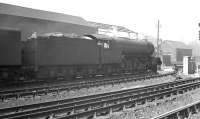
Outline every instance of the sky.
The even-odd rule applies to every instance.
[[[157,38],[157,22],[159,18],[161,26],[160,29],[160,38],[164,40],[169,40],[182,41],[186,43],[193,41],[198,41],[199,37],[199,32],[200,28],[197,23],[200,23],[200,0],[50,0],[0,0],[1,3],[11,4],[26,7],[43,10],[61,13],[77,16],[80,16],[85,19],[89,21],[98,22],[107,24],[118,25],[126,27],[138,33],[154,37]]]

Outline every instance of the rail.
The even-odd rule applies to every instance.
[[[195,102],[182,107],[176,109],[160,115],[152,118],[150,119],[182,119],[190,117],[190,115],[194,114],[200,111],[200,101],[197,101]]]
[[[195,79],[177,81],[158,85],[133,89],[123,90],[124,91],[111,92],[106,94],[94,95],[76,98],[70,99],[51,102],[37,104],[33,105],[29,105],[18,107],[9,108],[3,109],[0,110],[0,113],[9,113],[7,114],[1,115],[0,118],[27,118],[31,117],[32,118],[36,117],[53,115],[55,117],[70,119],[84,116],[85,117],[91,116],[94,117],[98,115],[103,113],[106,114],[121,110],[132,107],[134,107],[137,105],[145,104],[147,102],[152,102],[153,100],[162,99],[166,97],[168,97],[172,95],[182,94],[184,91],[193,89],[198,88],[199,88],[200,84],[199,78],[195,78]],[[19,112],[15,113],[11,113],[16,110]],[[22,111],[25,110],[27,111]]]
[[[26,96],[33,95],[33,97],[37,95],[45,94],[54,92],[59,93],[61,91],[67,91],[75,89],[86,88],[97,86],[104,85],[112,84],[113,85],[117,83],[128,82],[139,80],[143,80],[153,78],[165,76],[175,74],[174,71],[173,73],[169,73],[160,75],[142,76],[134,77],[121,77],[117,79],[116,78],[108,80],[101,80],[85,82],[73,83],[66,84],[55,86],[38,87],[36,88],[29,88],[17,90],[14,90],[0,91],[0,98],[3,102],[5,99],[12,98],[17,98]]]

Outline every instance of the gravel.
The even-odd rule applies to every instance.
[[[188,119],[200,119],[200,113],[195,114],[191,115]]]
[[[166,99],[161,100],[150,103],[145,104],[145,106],[133,108],[128,110],[126,110],[120,113],[114,113],[107,118],[110,119],[149,119],[151,118],[167,112],[185,105],[189,104],[198,100],[200,100],[200,89],[196,89],[196,90],[185,93],[181,95],[176,96],[172,96]],[[200,119],[200,114],[195,114],[197,115],[192,115],[190,119]]]
[[[37,96],[33,98],[32,96],[28,97],[23,97],[16,100],[15,98],[13,99],[8,99],[3,102],[0,102],[0,106],[1,108],[17,106],[31,104],[44,102],[49,101],[53,101],[63,99],[73,98],[76,97],[90,95],[95,94],[108,92],[113,91],[121,90],[130,88],[134,88],[142,86],[146,86],[150,85],[163,83],[165,82],[174,81],[175,77],[173,76],[167,76],[165,77],[157,78],[146,80],[139,81],[135,82],[123,83],[113,85],[109,85],[96,87],[87,88],[83,88],[79,90],[63,91],[58,94],[54,93],[46,95]]]

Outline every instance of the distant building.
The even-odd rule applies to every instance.
[[[192,49],[186,49],[180,48],[176,48],[176,61],[178,62],[182,62],[183,61],[183,57],[186,56],[192,56]]]
[[[167,66],[171,66],[172,65],[171,60],[171,55],[169,54],[164,54],[163,56],[162,54],[162,59],[163,65]]]
[[[92,34],[97,33],[98,29],[82,18],[80,17],[74,16],[58,13],[51,12],[33,9],[17,6],[0,3],[0,29],[6,29],[17,30],[21,32],[21,40],[26,40],[28,36],[29,37],[35,32],[38,34],[56,32],[70,33],[74,33],[79,35],[86,34]]]
[[[182,42],[178,41],[174,41],[167,40],[163,41],[161,48],[162,50],[162,55],[170,55],[171,59],[171,63],[172,65],[175,64],[182,64],[183,58],[183,56],[192,56],[192,48]],[[187,50],[184,50],[185,48]],[[183,50],[181,50],[182,48]],[[184,53],[185,52],[187,53]]]

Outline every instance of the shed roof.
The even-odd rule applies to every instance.
[[[101,23],[94,22],[90,22],[93,26],[98,28],[105,29],[113,29],[111,28],[116,27],[118,31],[123,32],[132,33],[136,33],[137,35],[137,32],[131,30],[125,27],[121,26],[113,25]]]
[[[68,23],[80,25],[93,27],[92,25],[82,18],[77,16],[75,16],[59,13],[51,12],[47,11],[39,10],[23,7],[18,6],[14,5],[4,4],[5,3],[0,3],[0,14],[4,14],[9,15],[18,16],[30,18],[40,19],[44,20],[48,20],[52,21]]]

